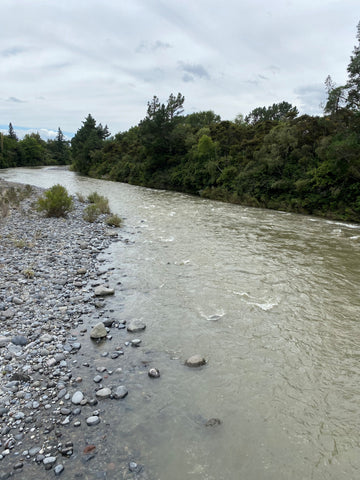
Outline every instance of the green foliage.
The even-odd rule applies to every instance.
[[[45,191],[43,196],[38,199],[37,206],[38,211],[44,211],[48,217],[65,217],[73,208],[73,202],[66,189],[66,188],[59,184],[58,184]]]
[[[100,213],[98,208],[97,208],[96,204],[90,204],[84,209],[83,216],[84,220],[88,222],[93,223],[96,221],[99,216]]]
[[[87,198],[87,199],[90,203],[95,205],[98,210],[99,214],[103,214],[110,213],[109,202],[107,198],[98,194],[97,192],[92,192],[94,193],[89,194]]]
[[[89,114],[83,123],[83,125],[77,132],[71,142],[72,154],[73,162],[72,166],[74,170],[82,174],[88,174],[90,170],[95,164],[94,157],[95,152],[101,149],[106,138],[110,135],[107,126],[103,127],[101,124],[97,125],[95,119]]]
[[[294,107],[289,103],[285,101],[268,107],[258,107],[251,111],[245,118],[245,122],[251,124],[255,124],[259,122],[270,121],[284,121],[293,119],[299,114],[297,107]]]

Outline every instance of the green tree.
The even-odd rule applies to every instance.
[[[342,86],[336,87],[336,85],[333,81],[330,75],[328,75],[325,81],[325,84],[327,92],[327,101],[324,108],[324,113],[329,114],[333,114],[337,112],[345,106],[346,98],[346,87]]]
[[[103,127],[101,124],[97,125],[95,119],[89,114],[83,123],[83,125],[77,132],[71,142],[72,155],[73,161],[72,165],[74,170],[85,175],[89,173],[94,164],[94,153],[102,148],[105,139],[110,135],[107,126]]]
[[[47,153],[46,142],[40,138],[39,133],[33,133],[29,134],[26,134],[24,138],[19,142],[20,156],[20,166],[31,166],[44,165],[48,163],[48,157]]]
[[[15,140],[18,140],[17,136],[14,130],[11,121],[9,124],[8,135],[8,137]]]
[[[58,165],[62,165],[69,164],[71,161],[70,150],[70,146],[69,141],[67,141],[59,126],[57,134],[54,140],[48,140],[47,145],[48,150],[52,159],[54,163]]]
[[[358,45],[354,46],[353,54],[350,59],[350,62],[347,68],[348,76],[348,81],[346,85],[347,91],[347,107],[352,110],[359,111],[360,109],[360,21],[357,26],[357,35]]]
[[[245,121],[250,124],[255,124],[260,122],[269,121],[283,121],[293,119],[299,114],[298,109],[287,102],[285,101],[267,107],[258,107],[253,110],[245,117]]]

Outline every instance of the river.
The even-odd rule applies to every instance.
[[[140,383],[135,396],[136,408],[129,416],[114,421],[113,438],[120,442],[124,436],[132,438],[141,452],[142,459],[153,478],[161,480],[281,480],[320,479],[347,480],[360,478],[360,226],[310,217],[216,202],[182,194],[81,177],[63,168],[46,167],[39,169],[9,169],[0,171],[0,176],[6,180],[46,187],[61,182],[72,194],[96,191],[108,197],[112,211],[125,219],[121,234],[128,239],[128,246],[115,242],[106,253],[115,268],[113,281],[121,281],[121,294],[111,299],[121,318],[139,318],[148,325],[142,338],[147,350],[154,352],[162,378],[153,382],[150,391],[144,391]],[[184,366],[185,359],[196,352],[205,356],[208,364],[200,369],[190,369]],[[205,428],[204,423],[211,418],[221,418],[221,425]]]

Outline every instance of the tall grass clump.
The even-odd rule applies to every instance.
[[[92,192],[94,193],[89,194],[87,198],[88,202],[95,205],[97,208],[99,212],[99,214],[108,214],[110,213],[109,202],[107,198],[98,194],[97,192]]]
[[[65,217],[73,208],[73,201],[71,197],[64,186],[58,184],[45,191],[43,196],[38,199],[37,204],[37,210],[41,212],[44,211],[48,217]]]

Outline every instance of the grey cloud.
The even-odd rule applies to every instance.
[[[268,69],[272,74],[276,75],[275,74],[279,73],[281,69],[279,69],[281,68],[275,65],[271,65],[267,67],[267,71]]]
[[[188,74],[189,73],[185,73],[182,78],[183,81],[187,83],[190,82],[194,82],[195,80],[193,76]]]
[[[12,47],[1,51],[0,54],[0,56],[5,57],[10,57],[15,56],[24,52],[25,50],[25,48],[21,47]]]
[[[26,103],[25,101],[12,96],[10,97],[6,100],[7,102],[20,103]]]
[[[179,66],[182,71],[186,72],[183,78],[184,80],[184,77],[188,78],[190,77],[186,77],[186,74],[189,74],[194,80],[194,77],[210,79],[210,76],[206,69],[200,64],[192,64],[181,62],[179,62]],[[186,80],[184,81],[188,81],[190,80]]]
[[[154,52],[160,50],[165,50],[173,47],[172,46],[172,45],[168,43],[164,42],[160,40],[158,40],[154,42],[150,42],[142,41],[135,50],[137,54],[138,53],[145,53]]]

